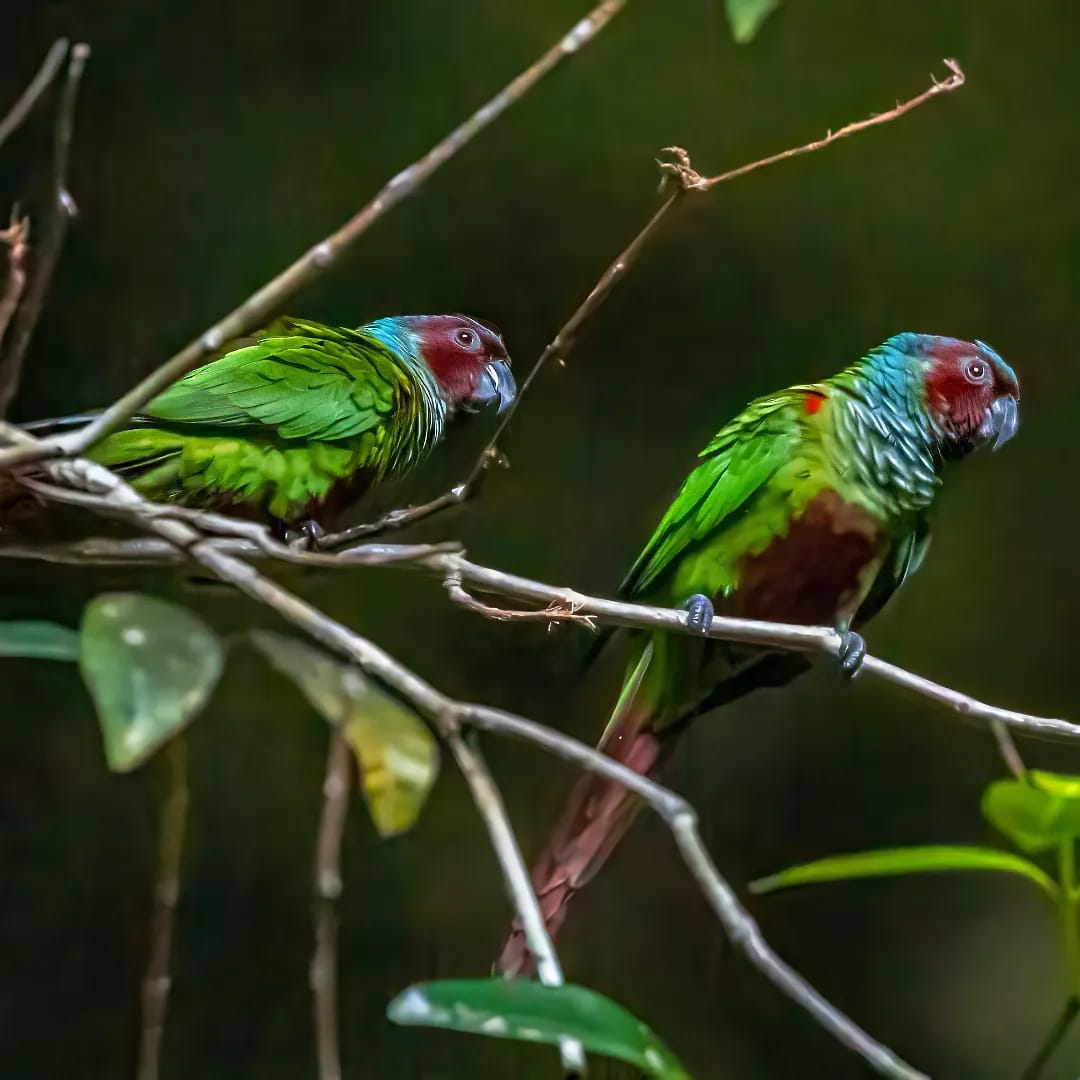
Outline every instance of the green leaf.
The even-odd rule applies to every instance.
[[[414,711],[378,687],[356,667],[337,661],[321,650],[292,638],[262,630],[252,635],[256,645],[277,669],[294,681],[316,710],[332,724],[340,725],[358,763],[364,796],[378,833],[388,838],[414,826],[439,772],[439,749],[431,732]]]
[[[109,768],[121,772],[137,767],[192,720],[204,706],[224,667],[223,649],[217,636],[192,612],[154,597],[133,593],[117,593],[98,596],[85,609],[81,630],[79,664],[99,716]]]
[[[737,44],[747,44],[754,39],[764,21],[779,5],[779,0],[725,0],[727,15],[733,38]]]
[[[77,632],[65,626],[48,622],[31,620],[0,622],[0,656],[67,661],[77,661],[79,654],[79,636]]]
[[[1028,780],[1037,787],[1053,795],[1057,795],[1067,799],[1080,800],[1080,776],[1053,773],[1040,770],[1029,770],[1026,775]]]
[[[1044,851],[1057,846],[1063,840],[1070,840],[1080,836],[1080,779],[1041,772],[1028,773],[1031,783],[1014,779],[998,781],[990,785],[982,797],[982,811],[985,817],[1020,848],[1029,853]]]
[[[661,1040],[644,1024],[616,1002],[582,986],[546,987],[536,981],[496,979],[450,980],[411,985],[390,1003],[386,1013],[393,1023],[443,1028],[495,1037],[556,1044],[565,1038],[579,1041],[588,1050],[630,1063],[650,1076],[668,1080],[690,1080],[688,1073]]]
[[[896,876],[917,873],[959,871],[999,871],[1017,874],[1033,882],[1053,898],[1058,894],[1057,886],[1039,867],[1015,854],[982,847],[942,845],[886,849],[830,857],[793,867],[750,883],[751,891],[759,894],[802,885],[885,876]]]

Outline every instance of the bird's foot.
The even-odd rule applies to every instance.
[[[688,628],[701,634],[707,634],[711,626],[714,616],[714,607],[712,602],[706,595],[698,593],[691,596],[686,600],[683,606],[687,612],[687,624]]]
[[[322,526],[313,519],[306,519],[295,529],[291,528],[286,529],[284,541],[291,548],[303,551],[311,551],[317,549],[321,538],[327,534]]]
[[[840,662],[841,674],[846,679],[855,679],[861,670],[867,653],[866,640],[859,634],[850,630],[839,631],[840,643],[837,655]]]

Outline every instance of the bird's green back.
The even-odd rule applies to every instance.
[[[190,373],[150,402],[136,426],[108,437],[91,452],[104,465],[127,471],[138,488],[150,496],[209,506],[220,502],[262,504],[270,515],[289,522],[303,516],[309,507],[324,500],[339,482],[362,473],[373,482],[412,467],[440,437],[447,409],[431,374],[417,357],[397,353],[372,334],[284,318],[264,337]]]

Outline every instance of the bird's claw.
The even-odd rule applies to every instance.
[[[689,597],[683,605],[687,613],[687,627],[691,630],[703,634],[707,634],[711,626],[714,616],[714,609],[712,601],[706,595],[698,593]]]
[[[300,524],[298,529],[287,529],[285,541],[288,546],[296,550],[309,551],[317,549],[321,538],[326,535],[325,530],[314,519],[307,519]]]
[[[841,674],[846,679],[855,679],[861,670],[867,653],[865,639],[859,634],[850,630],[846,630],[839,633],[840,641],[837,656],[840,662]]]

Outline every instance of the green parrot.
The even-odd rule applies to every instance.
[[[154,398],[126,429],[105,437],[86,456],[118,472],[150,499],[230,512],[269,521],[278,530],[311,523],[317,528],[373,484],[408,471],[441,439],[447,419],[459,409],[473,410],[497,401],[500,412],[514,400],[516,388],[503,340],[494,329],[462,314],[384,317],[352,331],[295,319],[280,319],[254,340],[195,370]],[[92,414],[27,425],[29,431],[85,424]]]
[[[714,614],[834,627],[842,634],[841,665],[853,675],[865,654],[865,645],[854,629],[876,614],[922,561],[930,538],[927,513],[940,485],[943,465],[991,439],[996,449],[1016,433],[1019,389],[1015,373],[989,345],[934,335],[903,332],[836,376],[756,400],[712,439],[626,578],[620,595],[645,604],[687,607],[690,626],[706,631]],[[694,717],[760,687],[784,684],[811,664],[807,656],[655,631],[635,631],[622,690],[598,748],[643,775],[654,775],[670,752],[676,736]],[[634,819],[640,801],[623,787],[588,773],[577,782],[554,833],[533,868],[533,883],[552,934],[563,923],[569,898],[595,875]],[[523,935],[514,928],[497,965],[508,975],[532,966]]]

